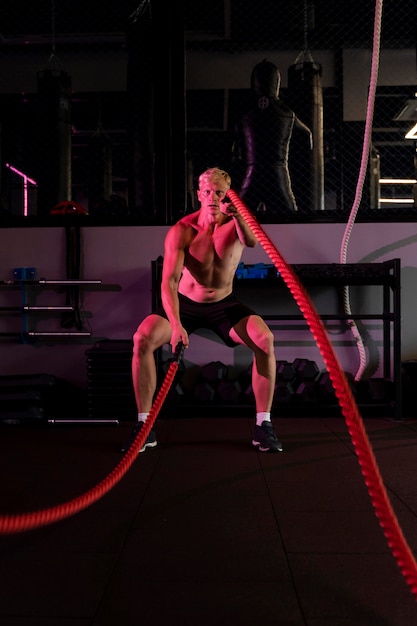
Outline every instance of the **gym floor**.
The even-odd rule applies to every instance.
[[[363,418],[365,445],[356,441],[343,417],[275,417],[274,422],[285,451],[276,454],[260,453],[251,444],[254,418],[223,416],[218,413],[208,417],[159,417],[155,425],[159,445],[138,455],[128,467],[119,449],[132,428],[132,421],[111,425],[80,423],[1,427],[0,538],[0,621],[3,626],[153,626],[180,624],[184,626],[251,626],[255,624],[287,626],[409,626],[417,623],[415,556],[417,548],[417,419]],[[44,519],[38,512],[46,510],[48,523],[18,527],[16,520]],[[364,447],[375,461],[374,474],[361,462]],[[86,501],[85,494],[98,492],[102,495],[78,509],[72,505]],[[379,520],[384,517],[392,540],[392,550]]]

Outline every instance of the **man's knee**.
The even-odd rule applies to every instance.
[[[138,357],[150,351],[153,351],[152,343],[151,339],[148,334],[146,334],[140,326],[139,326],[133,336],[133,352],[134,356]]]
[[[263,332],[261,336],[260,344],[259,348],[260,347],[264,353],[270,354],[274,352],[274,347],[275,341],[274,334],[268,326]]]

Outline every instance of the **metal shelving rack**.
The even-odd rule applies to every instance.
[[[0,289],[19,289],[21,292],[21,305],[12,307],[0,307],[0,311],[9,314],[18,313],[22,319],[22,328],[20,332],[0,332],[0,337],[7,337],[19,339],[24,342],[28,342],[33,339],[40,338],[46,338],[87,337],[91,336],[91,332],[86,330],[38,331],[29,328],[29,324],[30,316],[51,313],[75,313],[75,307],[71,305],[39,305],[31,303],[31,296],[45,288],[53,289],[66,288],[90,288],[102,285],[102,281],[93,279],[60,279],[56,280],[41,279],[37,280],[8,280],[0,281]]]
[[[402,416],[401,346],[401,259],[395,258],[380,263],[322,264],[299,264],[291,266],[307,290],[311,287],[326,287],[341,288],[345,286],[378,286],[382,288],[382,310],[372,313],[362,314],[353,312],[349,314],[341,313],[323,314],[318,310],[322,321],[333,320],[382,320],[382,367],[384,379],[392,380],[394,388],[392,405],[388,408],[393,409],[394,419],[400,420]],[[256,298],[256,291],[275,293],[277,287],[282,291],[286,286],[282,278],[275,275],[263,278],[235,279],[235,289],[242,298]],[[152,264],[152,305],[154,309],[160,302],[160,283],[163,258],[159,257]],[[297,314],[279,313],[265,314],[261,313],[263,318],[268,321],[290,321],[301,322],[291,326],[291,330],[305,329],[307,323],[301,313]]]

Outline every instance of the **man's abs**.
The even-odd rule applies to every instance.
[[[192,275],[188,269],[184,268],[180,282],[178,292],[196,302],[204,303],[205,302],[216,302],[221,300],[228,296],[232,292],[233,286],[233,280],[234,272],[225,271],[221,272],[212,271],[206,275],[202,275],[200,282]]]
[[[193,283],[183,282],[181,278],[179,289],[179,293],[196,302],[202,303],[217,302],[223,299],[232,293],[232,284],[218,288],[208,287],[201,285],[194,281]]]

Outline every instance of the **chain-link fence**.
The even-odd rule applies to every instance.
[[[242,0],[190,0],[167,4],[161,0],[120,0],[112,2],[40,0],[33,4],[17,0],[2,8],[0,75],[1,166],[1,217],[48,216],[53,212],[85,212],[101,221],[169,224],[185,212],[196,208],[195,183],[201,170],[216,165],[230,171],[233,188],[264,223],[345,219],[359,200],[358,221],[414,221],[416,210],[417,73],[416,68],[417,9],[415,0],[386,0],[382,3],[353,0],[343,3],[327,0],[263,0],[259,4]],[[377,77],[374,106],[368,96],[372,91],[372,71]],[[363,151],[368,130],[369,151]]]

